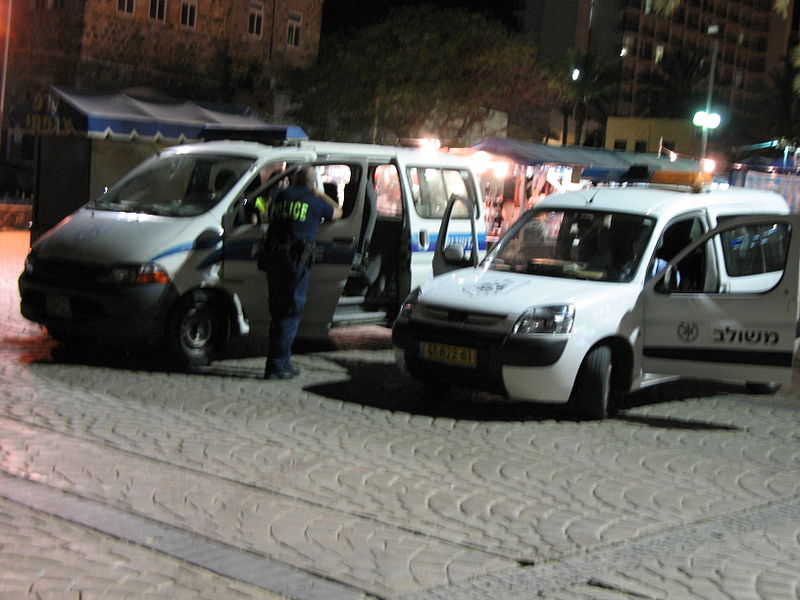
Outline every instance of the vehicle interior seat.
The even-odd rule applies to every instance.
[[[377,218],[377,201],[375,188],[371,181],[367,181],[366,193],[359,241],[349,277],[345,289],[345,294],[351,296],[359,296],[364,295],[369,287],[375,283],[381,271],[381,255],[377,252],[372,252],[371,242]],[[358,180],[347,183],[344,189],[344,205],[352,206],[355,202],[355,197],[357,190]]]

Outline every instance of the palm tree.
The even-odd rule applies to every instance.
[[[695,107],[702,104],[707,89],[705,71],[705,56],[691,49],[683,48],[665,54],[657,69],[641,78],[642,88],[637,97],[639,106],[638,113],[644,116],[664,118],[685,118],[690,117]]]
[[[575,145],[581,145],[583,138],[583,129],[587,119],[596,118],[603,120],[608,111],[608,105],[616,92],[620,78],[619,66],[617,62],[604,61],[595,55],[571,49],[557,67],[562,81],[564,128],[562,143],[566,143],[567,133],[566,129],[568,114],[571,110],[575,125]]]

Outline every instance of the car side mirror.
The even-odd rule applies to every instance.
[[[465,262],[465,249],[463,244],[458,243],[454,243],[447,246],[444,250],[444,255],[445,261],[449,264],[460,264]]]

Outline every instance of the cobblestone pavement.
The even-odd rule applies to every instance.
[[[800,380],[773,396],[751,396],[735,385],[683,382],[632,396],[619,417],[602,422],[578,422],[555,410],[462,391],[431,404],[413,383],[396,378],[386,330],[351,330],[338,334],[339,349],[309,351],[296,357],[303,372],[298,380],[268,383],[260,379],[264,358],[242,355],[190,373],[163,372],[141,358],[98,351],[64,353],[41,329],[19,316],[16,278],[21,269],[28,233],[6,230],[0,240],[0,598],[218,598],[577,599],[603,598],[800,599]]]

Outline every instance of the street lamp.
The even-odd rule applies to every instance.
[[[717,35],[719,30],[718,25],[710,25],[707,30],[708,34],[713,36],[712,53],[705,107],[705,111],[698,111],[694,116],[693,123],[702,128],[701,147],[701,159],[705,159],[708,137],[708,130],[715,128],[720,124],[720,118],[719,114],[711,112],[711,105],[713,94],[716,64],[719,43]]]

